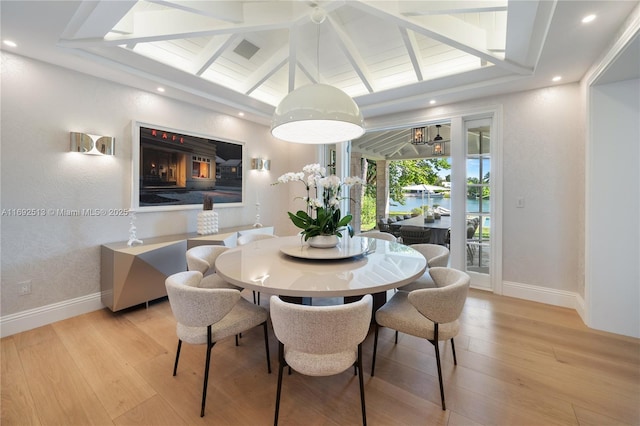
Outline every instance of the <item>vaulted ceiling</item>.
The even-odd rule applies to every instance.
[[[507,0],[468,2],[386,2],[336,1],[322,2],[317,6],[310,2],[240,1],[198,2],[188,1],[141,1],[128,5],[108,6],[111,20],[106,22],[104,13],[100,13],[103,25],[97,26],[87,22],[61,44],[98,52],[116,50],[112,55],[123,58],[132,53],[156,60],[192,75],[233,90],[274,106],[293,88],[316,82],[331,84],[356,97],[473,70],[495,66],[503,73],[530,74],[541,46],[530,46],[536,8],[523,3],[512,5],[511,15],[529,16],[529,23],[518,27],[520,45],[511,45],[511,60],[505,61],[507,17]]]
[[[188,0],[0,1],[2,39],[16,39],[17,53],[151,91],[163,86],[164,95],[230,114],[244,113],[246,119],[268,125],[275,106],[289,91],[306,84],[320,82],[336,86],[352,96],[362,110],[365,119],[430,106],[430,100],[438,105],[497,94],[549,86],[554,75],[561,74],[564,82],[578,81],[611,41],[638,1],[508,1],[504,0],[440,1],[329,0],[325,1],[192,1]],[[585,26],[579,21],[591,12],[598,15],[595,25]]]

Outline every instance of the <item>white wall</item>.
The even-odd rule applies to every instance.
[[[583,252],[580,236],[583,228],[584,183],[584,125],[578,84],[568,84],[508,96],[503,99],[504,123],[504,211],[503,280],[560,290],[576,292],[581,285],[579,265]],[[516,208],[517,197],[525,197],[525,208]]]
[[[311,149],[274,140],[266,127],[183,103],[158,94],[149,93],[8,53],[2,51],[1,97],[2,107],[1,209],[39,208],[50,209],[128,208],[130,203],[131,169],[131,121],[135,120],[246,143],[246,207],[224,208],[216,206],[222,227],[254,223],[256,200],[260,191],[261,223],[275,226],[276,233],[288,233],[289,224],[284,213],[290,200],[288,189],[270,185],[281,174],[289,170],[289,157],[303,158]],[[1,282],[2,299],[0,311],[3,316],[100,292],[99,248],[101,244],[128,239],[129,217],[13,217],[5,214],[1,218],[1,249],[2,259]],[[197,210],[173,212],[139,213],[136,221],[138,238],[196,231]],[[116,137],[115,157],[87,156],[69,152],[69,134],[72,130]],[[250,158],[258,156],[272,160],[271,173],[249,172]],[[23,297],[17,294],[18,283],[28,280],[32,283],[32,294]]]
[[[588,200],[587,245],[588,249],[586,258],[588,287],[586,300],[588,308],[588,325],[594,328],[640,338],[640,166],[640,80],[636,79],[614,83],[592,86],[589,98],[591,123],[588,162]]]

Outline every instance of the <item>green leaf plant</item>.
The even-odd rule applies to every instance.
[[[309,164],[304,167],[302,172],[295,173],[291,172],[280,176],[275,184],[294,182],[300,182],[305,185],[307,192],[307,197],[301,197],[307,205],[307,211],[300,210],[295,213],[288,212],[289,217],[294,225],[300,229],[305,241],[315,236],[328,235],[335,235],[342,238],[342,232],[346,231],[351,236],[355,235],[353,229],[349,224],[353,217],[349,214],[342,217],[339,205],[340,200],[347,198],[339,196],[344,185],[360,185],[364,182],[359,177],[351,177],[345,178],[343,183],[336,175],[325,176],[326,169],[318,164]]]

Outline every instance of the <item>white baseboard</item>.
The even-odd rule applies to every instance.
[[[519,283],[503,281],[502,295],[512,297],[558,306],[570,308],[577,310],[578,304],[576,293],[560,290]]]
[[[49,305],[4,316],[0,318],[0,337],[4,337],[25,331],[83,314],[105,308],[101,301],[101,292]]]
[[[0,319],[0,337],[8,336],[83,314],[105,308],[101,301],[100,292],[93,294],[5,316]],[[576,293],[513,282],[504,281],[503,286],[503,295],[552,305],[575,309],[584,321],[585,317],[585,307],[584,300]]]
[[[589,324],[587,320],[586,313],[587,313],[585,301],[583,297],[578,294],[576,294],[576,308],[575,308],[577,312],[583,321],[588,327],[588,323]]]

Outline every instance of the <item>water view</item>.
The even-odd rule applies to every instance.
[[[413,196],[409,197],[405,197],[405,204],[402,205],[390,199],[389,211],[396,212],[405,212],[410,213],[413,208],[420,208],[423,204],[428,206],[438,205],[444,208],[451,210],[451,199],[445,197],[433,198],[424,196],[424,200],[421,196],[416,197]],[[467,212],[479,212],[479,199],[467,199]],[[490,211],[490,200],[486,199],[482,201],[482,212],[486,213]]]

